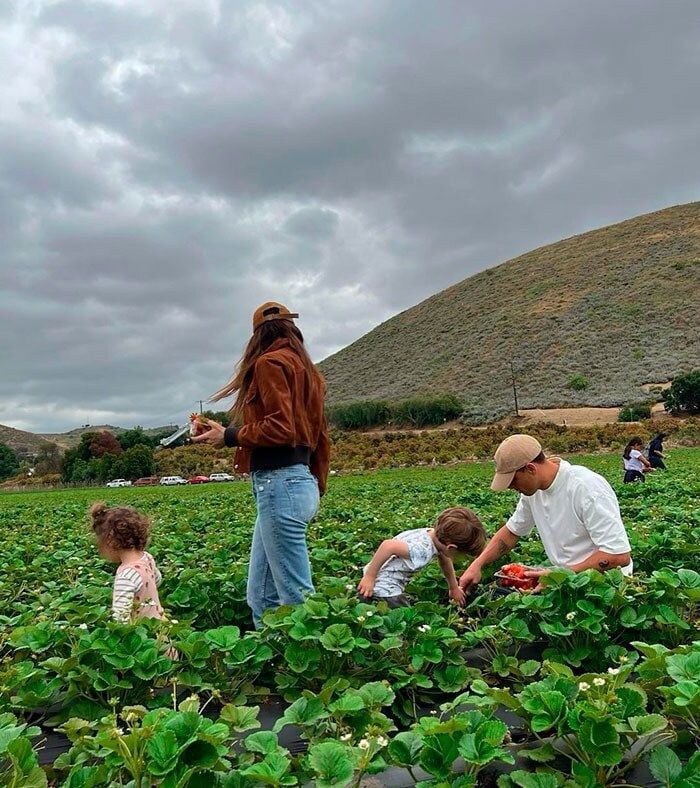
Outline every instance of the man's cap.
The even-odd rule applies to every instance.
[[[533,461],[542,451],[540,443],[533,437],[523,434],[516,434],[508,437],[500,444],[495,453],[494,458],[496,466],[496,471],[491,484],[491,490],[502,491],[508,489],[512,481],[516,471]]]
[[[253,315],[253,330],[255,330],[264,323],[274,320],[291,320],[299,317],[298,313],[293,313],[285,306],[277,302],[270,301],[264,303],[257,308]]]

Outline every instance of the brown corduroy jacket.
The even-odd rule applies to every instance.
[[[268,447],[307,447],[311,450],[310,470],[317,479],[320,493],[325,492],[329,466],[329,440],[324,408],[325,384],[320,373],[311,380],[298,354],[291,348],[288,340],[283,338],[275,341],[256,361],[253,378],[245,399],[243,413],[243,425],[239,427],[229,426],[225,433],[226,446],[237,446],[235,468],[238,473],[249,472],[252,449]]]

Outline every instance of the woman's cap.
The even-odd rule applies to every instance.
[[[264,323],[274,320],[291,320],[299,317],[298,313],[291,313],[288,308],[277,302],[265,302],[256,309],[253,315],[253,330],[255,330]]]
[[[540,443],[533,437],[523,434],[516,434],[508,437],[500,444],[495,453],[494,458],[496,466],[496,471],[491,484],[491,490],[502,491],[508,489],[516,472],[539,456],[542,451]]]

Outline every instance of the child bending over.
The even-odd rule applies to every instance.
[[[113,589],[112,612],[115,619],[127,623],[141,617],[162,619],[164,617],[157,590],[162,578],[153,558],[145,549],[148,543],[151,524],[146,517],[131,507],[109,507],[103,501],[92,505],[90,509],[91,524],[96,537],[99,554],[108,560],[119,565],[116,571]]]
[[[365,566],[363,578],[358,585],[358,596],[365,601],[384,601],[392,608],[409,606],[412,600],[404,594],[405,587],[415,574],[436,557],[448,585],[450,599],[462,606],[465,601],[465,593],[458,585],[452,560],[457,555],[469,554],[476,557],[483,549],[486,542],[485,530],[479,518],[469,508],[455,507],[447,509],[440,514],[432,528],[422,528],[404,531],[392,539],[384,540],[369,563]]]

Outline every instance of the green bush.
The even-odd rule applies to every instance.
[[[589,382],[587,378],[583,375],[579,373],[572,376],[569,380],[567,384],[568,388],[575,391],[582,391],[588,388]]]
[[[341,405],[332,406],[327,409],[327,416],[331,425],[340,429],[349,429],[373,427],[387,424],[390,418],[390,409],[388,403],[380,400],[372,401],[367,400]]]
[[[618,415],[618,422],[635,422],[650,418],[651,414],[651,406],[645,403],[633,403],[623,407]]]
[[[418,427],[442,424],[446,421],[458,418],[462,414],[463,405],[457,397],[451,394],[408,398],[394,403],[381,400],[370,400],[354,402],[349,404],[332,406],[327,409],[328,420],[333,427],[340,429],[352,429],[382,426],[409,426]]]
[[[696,369],[683,375],[679,376],[674,379],[670,388],[666,393],[665,400],[665,406],[666,410],[673,412],[685,411],[692,414],[700,413],[700,369]]]

